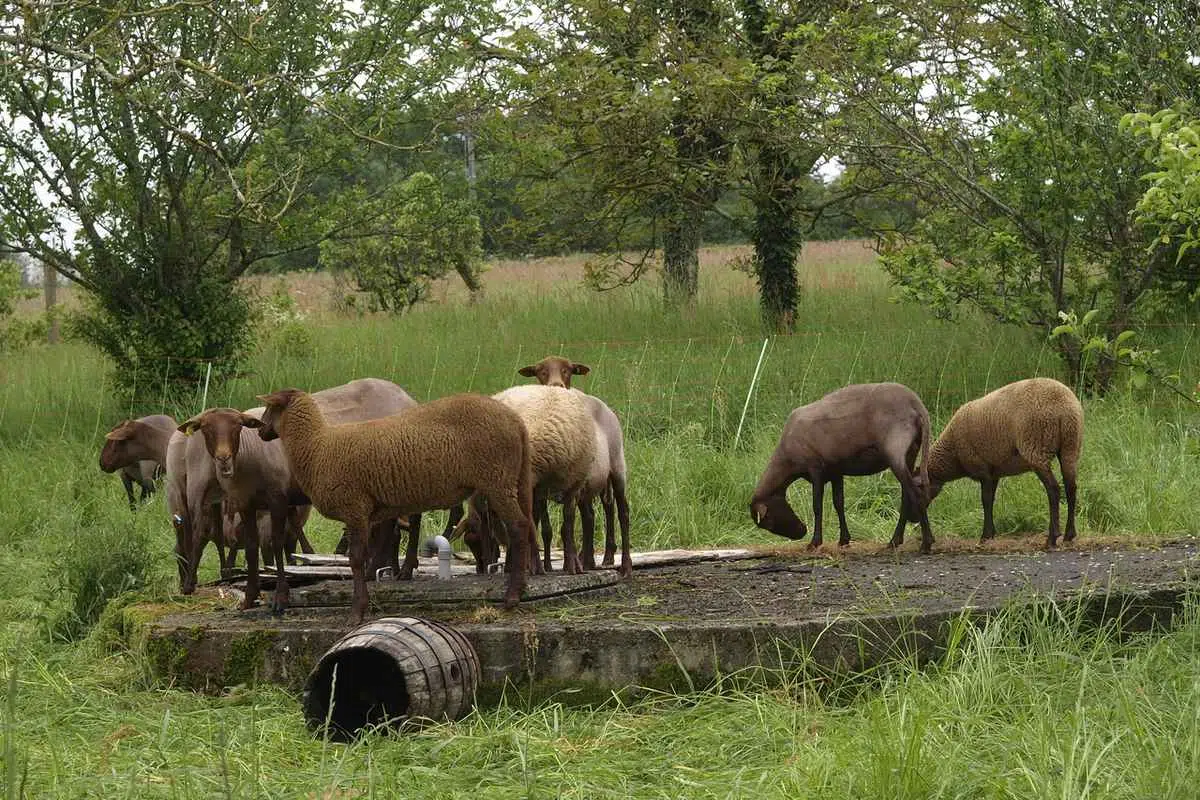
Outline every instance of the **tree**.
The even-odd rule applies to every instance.
[[[1136,210],[1139,221],[1153,232],[1153,249],[1176,253],[1174,263],[1167,271],[1184,286],[1190,300],[1196,301],[1200,292],[1200,121],[1194,116],[1195,110],[1178,111],[1171,109],[1164,109],[1154,114],[1143,112],[1127,115],[1122,121],[1122,126],[1147,143],[1144,155],[1153,166],[1153,171],[1143,177],[1150,184],[1137,203]]]
[[[415,174],[398,187],[400,202],[386,202],[392,210],[389,216],[379,215],[381,233],[372,232],[352,239],[328,240],[322,244],[322,259],[353,275],[360,290],[368,293],[372,310],[402,312],[418,302],[426,295],[432,282],[450,272],[471,276],[467,287],[478,286],[475,279],[482,256],[480,222],[463,201],[446,198],[434,176],[422,172]]]
[[[141,367],[183,382],[195,380],[209,361],[217,377],[235,372],[250,340],[250,300],[236,282],[254,264],[375,226],[388,211],[381,202],[356,206],[342,200],[354,187],[315,191],[323,180],[345,171],[364,151],[391,148],[392,125],[411,98],[437,93],[461,66],[456,36],[492,14],[471,4],[364,3],[351,8],[333,0],[294,0],[287,8],[202,1],[177,4],[126,3],[110,7],[83,0],[65,0],[50,7],[28,3],[0,15],[0,60],[7,72],[0,88],[0,247],[0,252],[32,254],[90,292],[91,301],[77,328],[115,362],[118,379],[128,383]]]
[[[854,111],[848,118],[843,158],[858,176],[899,186],[916,202],[920,222],[886,237],[883,263],[906,295],[949,317],[960,303],[970,303],[998,319],[1030,327],[1045,335],[1060,323],[1060,312],[1097,310],[1109,338],[1145,322],[1150,311],[1174,300],[1166,274],[1174,253],[1152,246],[1154,233],[1130,215],[1142,194],[1139,177],[1151,169],[1133,136],[1117,124],[1126,111],[1157,110],[1182,98],[1198,101],[1200,71],[1194,61],[1200,38],[1189,3],[1178,0],[1002,0],[979,9],[943,4],[895,7],[880,17],[887,21],[836,64],[837,80]],[[1103,392],[1111,377],[1111,362],[1102,362],[1093,374],[1082,375],[1083,357],[1074,339],[1056,339],[1073,380]]]
[[[636,281],[650,265],[650,250],[660,243],[663,251],[663,291],[667,304],[689,303],[698,289],[698,253],[704,216],[713,209],[727,178],[731,148],[723,127],[738,99],[738,69],[731,67],[732,11],[722,0],[682,0],[614,4],[598,0],[562,0],[542,5],[539,24],[522,27],[498,43],[480,43],[480,54],[493,60],[498,88],[495,104],[503,108],[484,129],[484,182],[495,181],[516,195],[525,219],[517,221],[556,240],[589,241],[607,257],[596,261],[593,278],[600,287]],[[644,250],[643,256],[628,263],[620,254],[632,245]]]

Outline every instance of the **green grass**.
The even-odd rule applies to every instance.
[[[732,682],[722,691],[578,711],[554,704],[486,710],[460,723],[403,738],[371,737],[351,747],[321,744],[306,734],[296,698],[275,688],[243,688],[217,699],[152,686],[139,657],[111,649],[96,621],[108,599],[125,590],[162,600],[174,591],[173,540],[161,493],[140,513],[129,513],[119,480],[98,471],[97,458],[104,430],[127,415],[165,410],[181,417],[200,410],[202,386],[185,406],[165,406],[161,375],[140,375],[133,403],[114,401],[103,361],[77,343],[0,356],[0,644],[5,690],[5,796],[140,797],[607,796],[1192,797],[1200,765],[1196,654],[1200,624],[1191,619],[1167,637],[1122,642],[1106,633],[1081,632],[1068,619],[1008,617],[975,633],[931,671],[899,665],[830,694],[827,678],[790,675]],[[790,409],[851,381],[900,380],[920,393],[939,428],[958,404],[1018,377],[1059,374],[1051,348],[1022,332],[969,315],[955,325],[934,320],[920,308],[891,302],[886,281],[860,248],[814,248],[801,267],[806,286],[796,336],[771,338],[738,448],[732,445],[762,342],[752,284],[708,260],[701,301],[685,314],[664,314],[653,284],[597,296],[525,263],[494,268],[484,301],[467,305],[454,291],[400,319],[338,317],[308,295],[304,341],[267,330],[244,378],[210,389],[207,405],[253,406],[255,394],[290,385],[316,389],[368,374],[395,380],[421,401],[456,391],[492,392],[521,381],[515,369],[559,352],[594,368],[578,386],[607,400],[626,428],[635,548],[779,542],[751,525],[746,502]],[[1194,530],[1200,507],[1196,411],[1163,389],[1126,390],[1123,383],[1111,398],[1085,401],[1087,423],[1080,486],[1081,533],[1170,535]],[[855,540],[883,541],[891,534],[899,494],[892,478],[877,475],[846,482],[848,517]],[[1000,534],[1045,530],[1045,495],[1035,477],[1004,480],[995,509]],[[930,512],[936,535],[975,536],[982,525],[977,486],[965,481],[949,485]],[[1191,323],[1156,331],[1156,345],[1187,387],[1199,378]],[[310,536],[319,547],[331,548],[339,531],[327,521],[313,520]],[[810,492],[802,482],[791,493],[800,516],[811,520]],[[217,574],[211,547],[200,578]]]

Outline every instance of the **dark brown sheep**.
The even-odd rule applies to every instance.
[[[488,509],[507,525],[508,537],[508,580],[503,604],[510,609],[519,603],[528,567],[528,540],[533,531],[531,451],[527,429],[515,412],[492,398],[468,394],[444,397],[386,418],[331,426],[311,396],[294,388],[259,397],[266,407],[258,433],[265,442],[279,438],[298,486],[324,516],[344,522],[350,534],[349,554],[354,583],[352,612],[356,621],[363,621],[368,605],[364,566],[368,529],[373,522],[456,505],[477,494],[486,501]]]
[[[757,526],[790,539],[803,539],[807,530],[786,501],[786,489],[800,477],[813,484],[814,529],[810,549],[822,545],[822,512],[824,483],[832,484],[834,506],[840,522],[840,546],[851,542],[844,514],[843,477],[875,474],[890,468],[902,487],[901,514],[890,545],[902,544],[905,524],[911,517],[920,522],[922,533],[921,553],[929,553],[933,540],[925,510],[927,502],[914,477],[913,468],[919,452],[929,453],[929,415],[918,396],[907,387],[896,383],[854,384],[835,391],[814,402],[791,411],[779,443],[750,501],[750,513]]]

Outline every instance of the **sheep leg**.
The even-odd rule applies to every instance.
[[[914,515],[921,528],[922,536],[920,550],[921,554],[930,554],[934,540],[928,518],[926,504],[917,488],[910,468],[903,457],[894,461],[889,467],[901,486],[901,501],[898,525],[894,533],[891,546],[896,546],[903,542],[903,528],[907,519]]]
[[[1050,522],[1047,540],[1047,548],[1052,549],[1056,547],[1060,531],[1059,505],[1060,501],[1060,487],[1048,464],[1033,468],[1046,489],[1050,513]]]
[[[506,562],[508,577],[503,604],[506,609],[511,609],[519,605],[521,594],[525,587],[526,568],[530,561],[530,554],[527,548],[530,541],[536,542],[532,516],[532,508],[523,509],[518,497],[513,495],[489,494],[487,498],[489,510],[497,520],[502,520],[507,531],[508,543]],[[534,558],[532,562],[536,564],[538,559]]]
[[[540,524],[542,532],[543,554],[543,564],[545,572],[548,573],[552,571],[552,561],[551,554],[553,538],[553,529],[551,519],[549,513],[549,500],[544,494],[538,506],[538,511],[540,518]]]
[[[353,582],[352,618],[356,625],[364,621],[368,608],[368,598],[365,571],[365,560],[370,526],[366,519],[346,522],[346,529],[348,540],[348,552]]]
[[[145,481],[140,484],[141,485],[140,502],[145,503],[148,497],[154,494],[155,488],[153,482],[149,481]]]
[[[245,592],[240,608],[246,610],[254,607],[257,602],[259,593],[259,548],[257,520],[257,515],[255,509],[244,509],[242,513],[241,526],[241,533],[247,568],[247,580]]]
[[[133,483],[132,478],[126,473],[122,471],[120,474],[128,500],[129,506],[131,511],[136,511],[137,508],[132,487]]]
[[[1072,542],[1076,537],[1076,512],[1077,476],[1075,463],[1064,463],[1060,457],[1060,468],[1062,472],[1067,506],[1067,522],[1063,537],[1065,542]]]
[[[180,590],[181,594],[190,594],[191,590],[188,586],[188,580],[189,548],[192,536],[189,518],[173,514],[172,521],[176,536],[176,546],[175,551]]]
[[[561,536],[564,548],[563,571],[567,574],[582,574],[584,570],[583,565],[578,553],[574,537],[574,530],[578,491],[564,493],[562,509],[562,517]]]
[[[552,532],[549,517],[545,492],[536,491],[533,500],[534,511],[537,521],[541,528],[544,547],[544,555],[539,559],[540,549],[537,542],[536,528],[530,534],[531,567],[533,574],[542,574],[550,571],[551,567],[550,552]]]
[[[596,569],[595,554],[595,512],[592,498],[581,493],[578,499],[578,508],[581,521],[581,545],[583,569],[592,570]]]
[[[850,545],[850,536],[846,520],[844,508],[844,480],[843,476],[839,475],[831,478],[832,496],[834,506],[839,522],[839,546],[844,547]]]
[[[398,547],[397,539],[397,547],[392,553],[393,567],[400,580],[411,580],[414,572],[418,565],[418,550],[422,515],[418,513],[409,516],[408,521],[409,526],[407,550],[403,565],[399,566]]]
[[[981,497],[984,519],[981,541],[992,539],[996,534],[993,515],[995,498],[998,486],[999,478],[983,478],[981,482]]]
[[[442,535],[449,539],[464,515],[464,504],[460,503],[449,508],[448,519]]]
[[[616,548],[615,537],[615,506],[613,485],[617,479],[611,477],[609,482],[600,496],[601,503],[605,518],[605,549],[603,558],[601,566],[613,566]]]
[[[286,575],[285,541],[289,515],[289,510],[287,505],[271,509],[271,548],[273,553],[276,570],[276,582],[274,595],[271,607],[272,613],[278,616],[283,614],[291,597]]]
[[[292,548],[289,555],[294,555],[295,551],[294,547],[297,543],[302,553],[311,554],[316,552],[305,534],[304,525],[300,518],[300,510],[297,506],[289,509],[288,521],[295,536],[288,538],[291,540]]]
[[[335,548],[335,554],[342,555],[348,554],[349,536],[348,530],[344,528],[343,531]]]
[[[814,521],[813,533],[808,549],[813,551],[823,544],[822,525],[824,481],[820,475],[814,475],[811,479],[812,486]]]
[[[621,562],[618,574],[623,578],[631,577],[633,569],[630,548],[629,525],[629,509],[625,490],[626,486],[624,476],[614,476],[610,478],[612,490],[612,498],[616,505],[616,510],[622,533]],[[613,559],[606,557],[606,563],[611,563]],[[606,541],[606,555],[609,547]],[[606,538],[611,534],[606,533]],[[607,529],[611,532],[611,526]]]

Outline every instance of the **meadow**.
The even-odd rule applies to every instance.
[[[763,337],[752,278],[731,267],[746,251],[730,247],[705,250],[700,300],[687,312],[665,313],[654,281],[598,295],[581,285],[582,257],[489,264],[483,297],[472,302],[454,282],[436,286],[429,302],[398,318],[353,313],[323,275],[255,279],[270,308],[245,376],[171,401],[153,370],[138,376],[134,398],[117,400],[104,361],[83,345],[68,343],[0,356],[0,654],[3,660],[5,796],[202,797],[543,796],[783,796],[1006,797],[1191,797],[1200,771],[1199,619],[1194,610],[1166,637],[1122,639],[1109,630],[1087,630],[1066,608],[1034,619],[1013,613],[964,635],[941,662],[923,671],[904,663],[855,679],[803,675],[737,675],[719,690],[580,709],[554,701],[528,706],[516,700],[408,738],[370,736],[352,746],[323,744],[306,734],[295,696],[271,687],[239,687],[215,699],[155,685],[142,658],[115,641],[103,610],[130,597],[165,601],[174,590],[173,541],[161,493],[138,514],[129,513],[118,478],[99,472],[97,458],[104,431],[129,415],[165,411],[181,419],[208,405],[253,406],[255,394],[286,386],[316,389],[366,375],[390,378],[421,401],[457,391],[493,392],[520,381],[515,369],[555,352],[593,367],[579,387],[608,401],[626,427],[634,548],[781,543],[750,523],[746,502],[790,409],[847,383],[886,380],[905,382],[924,399],[937,431],[959,404],[1019,377],[1062,374],[1049,343],[967,312],[954,322],[938,321],[920,307],[899,302],[863,244],[844,242],[807,245],[800,267],[804,291],[795,335]],[[1080,535],[1167,537],[1192,531],[1200,508],[1196,407],[1159,385],[1135,388],[1121,378],[1109,397],[1085,400],[1086,430],[1080,477]],[[899,493],[892,477],[847,480],[847,516],[855,540],[882,543],[892,534]],[[995,511],[1000,536],[1045,531],[1045,493],[1029,474],[1002,482]],[[929,513],[938,539],[977,537],[982,517],[975,483],[949,485]],[[1186,388],[1197,384],[1195,318],[1153,328],[1152,343]],[[309,532],[318,549],[331,548],[339,530],[316,519]],[[790,494],[800,516],[811,519],[810,493],[802,481]],[[200,580],[217,574],[211,547]]]

